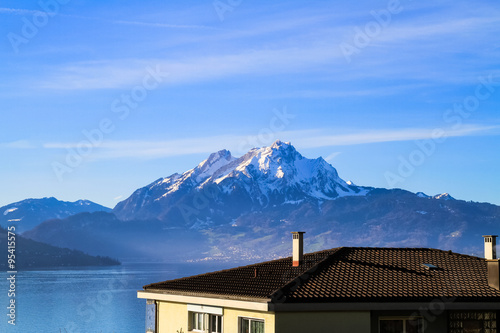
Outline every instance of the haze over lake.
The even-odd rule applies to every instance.
[[[151,283],[230,267],[235,265],[225,264],[189,264],[127,264],[107,268],[63,270],[31,271],[19,272],[17,276],[16,297],[16,326],[8,324],[7,293],[1,293],[0,301],[4,312],[0,325],[0,332],[49,332],[80,333],[103,332],[142,332],[145,328],[145,301],[137,298],[137,291],[144,285]],[[0,290],[8,290],[7,280],[4,278],[0,280]]]

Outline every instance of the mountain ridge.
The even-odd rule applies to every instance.
[[[179,260],[260,260],[289,255],[289,231],[307,231],[305,246],[306,252],[341,246],[430,247],[472,254],[482,253],[477,241],[482,234],[498,233],[500,224],[500,206],[456,200],[448,194],[429,196],[420,192],[414,193],[400,189],[388,189],[360,186],[342,180],[334,167],[321,158],[306,159],[289,143],[278,141],[269,147],[255,148],[236,159],[227,149],[216,152],[190,170],[161,178],[133,192],[128,198],[117,204],[111,213],[83,213],[70,217],[45,221],[25,234],[29,238],[65,247],[69,246],[92,254],[96,252],[126,260],[131,256],[138,260],[174,261]]]
[[[132,219],[144,217],[150,218],[154,216],[144,212],[148,206],[157,213],[159,207],[159,201],[164,201],[163,206],[167,206],[171,196],[174,201],[177,194],[194,189],[207,192],[206,187],[217,187],[217,192],[230,194],[234,191],[239,191],[251,201],[257,201],[261,207],[271,203],[301,200],[306,196],[312,199],[329,200],[344,196],[366,194],[370,188],[349,184],[340,178],[335,168],[329,164],[321,157],[313,160],[303,157],[291,144],[286,142],[277,141],[269,147],[255,148],[239,158],[234,158],[228,150],[222,150],[212,154],[196,167],[181,174],[175,173],[165,178],[161,178],[146,186],[135,191],[130,197],[116,205],[113,211],[120,219]],[[284,187],[289,187],[284,191],[279,190]]]
[[[18,232],[23,232],[31,229],[46,220],[56,218],[65,218],[83,212],[106,211],[111,211],[111,209],[87,200],[78,200],[74,202],[64,201],[59,200],[53,197],[46,197],[42,198],[31,198],[16,202],[0,207],[0,226],[5,228],[11,225],[15,225]]]
[[[8,251],[8,231],[0,226],[0,251],[6,259],[9,255],[15,254],[15,266],[16,270],[23,270],[46,269],[65,267],[100,266],[114,266],[122,264],[118,261],[106,256],[92,256],[81,251],[73,249],[58,247],[49,244],[36,241],[26,238],[20,235],[15,235],[16,251],[14,252]],[[8,271],[13,269],[8,269],[7,261],[0,262],[0,269]]]

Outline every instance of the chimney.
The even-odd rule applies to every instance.
[[[484,253],[485,258],[489,260],[496,259],[496,241],[497,235],[484,235]]]
[[[292,232],[293,238],[293,267],[297,267],[301,265],[303,260],[303,234],[306,232]]]
[[[496,239],[497,235],[484,235],[484,242],[485,256],[487,264],[488,274],[488,283],[490,287],[500,290],[500,268],[499,261],[496,256]]]

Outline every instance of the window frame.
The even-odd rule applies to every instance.
[[[188,311],[188,332],[200,332],[219,333],[224,333],[223,322],[223,315],[215,314],[207,312]],[[218,327],[218,332],[212,331],[212,320],[215,318],[220,318],[220,327]],[[202,326],[200,329],[198,326],[200,315],[202,318]],[[215,326],[219,326],[218,324]]]
[[[242,324],[243,320],[249,320],[249,328],[251,331],[251,323],[254,322],[262,322],[264,325],[264,333],[265,333],[265,319],[261,318],[250,317],[244,316],[238,316],[238,333],[242,333]],[[250,331],[249,333],[251,333]]]
[[[190,332],[204,332],[205,326],[205,313],[199,312],[189,311],[188,313],[188,317],[189,323],[188,328]],[[199,317],[201,316],[202,318],[202,327],[200,328],[198,327],[199,321]]]
[[[493,310],[452,310],[448,312],[448,324],[447,322],[449,332],[456,332],[460,330],[454,325],[458,323],[464,324],[469,321],[481,323],[481,327],[479,329],[484,332],[486,330],[498,332],[499,331],[498,320],[499,317],[497,311]],[[478,316],[480,315],[484,317],[482,319],[478,318],[459,318],[466,316]],[[494,327],[487,325],[487,323],[491,323]],[[485,318],[487,314],[489,318]]]
[[[425,333],[425,326],[423,322],[423,317],[421,316],[382,316],[378,318],[378,333],[382,332],[381,331],[381,321],[386,320],[388,321],[393,320],[398,320],[403,321],[403,333],[407,333],[406,326],[408,321],[415,320],[422,320],[421,331],[420,333]]]
[[[208,329],[210,333],[223,333],[223,320],[222,315],[213,314],[209,314],[208,312],[208,325],[209,325]],[[215,319],[216,319],[216,324],[218,331],[212,331],[212,320]],[[216,318],[220,318],[220,327],[218,327],[218,322]]]

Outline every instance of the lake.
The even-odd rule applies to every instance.
[[[232,267],[235,264],[199,264],[142,264],[127,263],[120,266],[101,268],[29,271],[17,272],[15,282],[15,326],[8,323],[9,305],[11,299],[8,294],[10,285],[7,272],[2,272],[3,277],[0,281],[0,323],[0,332],[26,332],[30,333],[59,332],[67,333],[118,332],[132,333],[137,332],[145,332],[145,300],[138,299],[136,294],[145,284]]]

